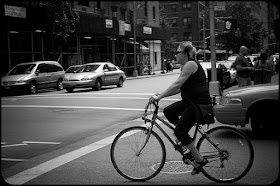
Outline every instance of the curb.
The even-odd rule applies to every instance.
[[[155,74],[147,75],[141,75],[134,77],[127,77],[126,80],[138,79],[147,78],[155,77],[160,76],[171,75],[178,74],[180,73],[180,69],[174,69],[174,70],[173,72],[165,73],[167,72],[163,73],[160,73],[163,71],[156,71]]]

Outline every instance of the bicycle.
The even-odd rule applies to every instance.
[[[182,156],[185,164],[190,164],[193,159],[189,155],[189,154],[185,155],[180,145],[166,133],[166,131],[159,125],[158,120],[174,132],[174,127],[158,115],[159,108],[158,103],[153,103],[154,109],[152,112],[152,119],[149,120],[147,112],[151,104],[148,103],[145,108],[145,112],[142,118],[146,122],[146,127],[142,126],[135,126],[127,128],[120,132],[115,138],[111,146],[110,154],[112,163],[117,172],[126,179],[134,181],[145,181],[153,178],[161,171],[165,163],[166,157],[166,150],[164,142],[161,138],[153,129],[155,125]],[[203,167],[201,172],[210,180],[220,183],[232,183],[244,177],[249,171],[253,163],[254,157],[254,152],[252,144],[247,136],[242,132],[235,128],[227,126],[221,126],[215,127],[205,132],[202,128],[202,124],[196,123],[193,137],[194,141],[199,132],[201,136],[196,145],[197,148],[202,156],[208,160],[208,163]]]

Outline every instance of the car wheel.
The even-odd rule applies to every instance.
[[[66,91],[70,93],[73,92],[74,88],[66,88]]]
[[[32,94],[36,94],[38,90],[37,91],[37,86],[36,82],[32,81],[33,82],[30,82],[29,86],[28,93]]]
[[[263,117],[257,117],[259,116],[255,115],[251,117],[251,127],[253,131],[256,135],[258,135],[262,133],[264,129],[264,123],[266,123],[262,120],[265,120],[261,118]]]
[[[123,78],[121,76],[118,82],[117,87],[123,87]]]
[[[99,79],[96,79],[95,84],[96,85],[92,88],[97,91],[101,90],[102,86],[102,82],[101,79],[97,78]]]
[[[63,90],[63,88],[62,79],[59,79],[57,83],[57,91]]]

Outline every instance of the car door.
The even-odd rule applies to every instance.
[[[117,84],[119,80],[120,75],[119,72],[116,67],[112,64],[108,64],[110,75],[111,84]]]
[[[107,64],[106,63],[103,67],[104,76],[104,80],[103,85],[108,85],[112,84],[113,80],[112,82],[112,73],[109,68]]]
[[[50,81],[50,73],[48,73],[46,67],[46,63],[40,63],[37,68],[36,71],[36,81],[39,89],[43,88],[47,88]]]

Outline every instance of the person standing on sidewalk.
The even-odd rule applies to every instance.
[[[255,64],[255,73],[254,84],[260,84],[267,83],[271,83],[272,76],[274,72],[274,67],[273,63],[269,60],[267,60],[267,55],[266,53],[262,53],[259,57],[257,62]]]
[[[203,69],[201,65],[197,62],[196,57],[196,50],[190,41],[185,41],[180,44],[177,49],[176,56],[176,62],[181,64],[181,71],[180,75],[177,80],[170,85],[167,89],[160,94],[156,94],[150,97],[149,102],[152,103],[161,99],[177,94],[181,92],[182,100],[176,102],[166,107],[163,111],[168,121],[176,126],[174,132],[174,133],[177,138],[181,143],[183,147],[185,147],[190,150],[195,160],[194,164],[194,168],[191,174],[198,174],[203,166],[207,164],[207,160],[203,158],[196,148],[194,144],[193,139],[188,135],[189,131],[194,125],[196,121],[195,118],[197,111],[197,104],[204,104],[206,105],[211,104],[211,100],[205,74]]]
[[[248,48],[245,46],[241,46],[239,52],[239,53],[236,58],[234,62],[234,66],[236,70],[236,77],[239,87],[243,86],[247,86],[252,84],[251,78],[250,75],[252,73],[253,69],[253,67],[250,67],[250,65],[248,61],[245,57],[248,52]]]

